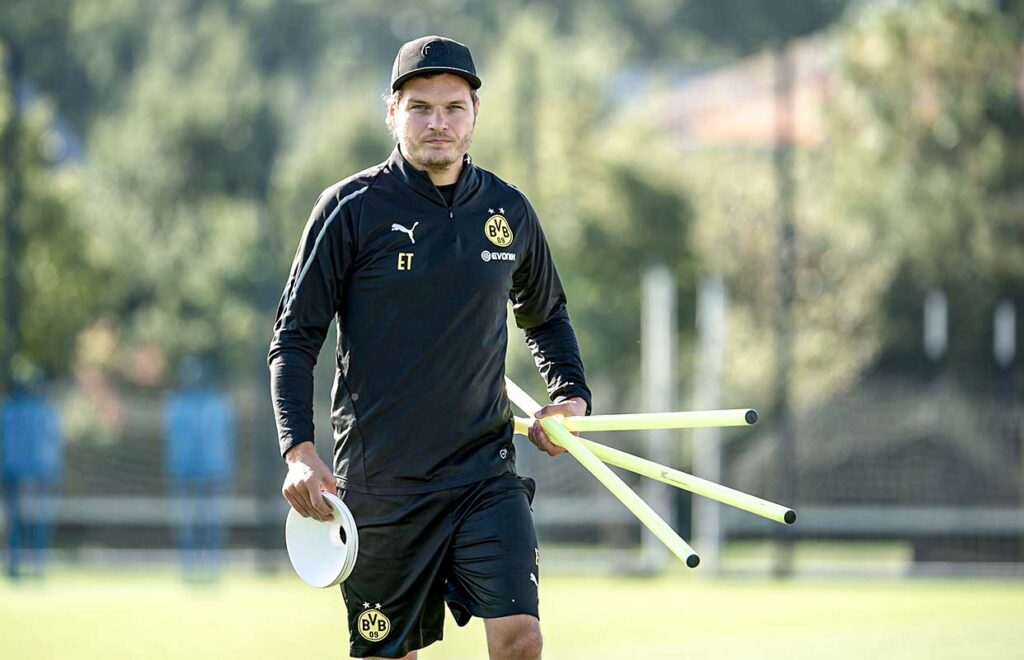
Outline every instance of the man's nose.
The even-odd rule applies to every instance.
[[[428,127],[434,130],[441,130],[447,127],[447,118],[443,108],[437,108],[430,115],[428,123]]]

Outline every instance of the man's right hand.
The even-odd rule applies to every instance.
[[[297,512],[304,517],[325,521],[333,520],[332,510],[321,494],[325,490],[333,493],[335,488],[335,479],[332,472],[319,457],[312,442],[303,442],[289,449],[284,456],[288,469],[282,488],[282,495]]]

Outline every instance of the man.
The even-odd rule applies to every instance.
[[[504,387],[507,301],[511,300],[517,324],[523,329],[553,402],[540,415],[588,415],[591,403],[576,339],[569,322],[564,295],[535,212],[520,191],[472,163],[467,155],[480,106],[476,91],[481,85],[469,50],[457,41],[431,35],[403,44],[393,66],[386,122],[398,144],[389,159],[323,191],[305,228],[278,311],[269,360],[281,450],[289,468],[281,493],[301,515],[325,521],[331,512],[319,492],[337,488],[359,526],[359,556],[353,573],[343,584],[353,657],[416,658],[416,650],[442,638],[445,603],[461,626],[473,616],[484,618],[490,658],[539,658],[542,645],[538,617],[539,559],[531,511],[534,482],[516,475],[511,411]],[[339,325],[332,416],[335,439],[333,472],[318,458],[312,444],[312,368],[332,319]],[[551,456],[562,453],[534,423],[529,440]]]

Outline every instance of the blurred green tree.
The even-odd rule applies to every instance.
[[[945,288],[952,308],[950,358],[961,375],[988,376],[991,368],[991,315],[998,296],[1022,302],[1024,278],[1024,121],[1015,81],[1019,71],[1019,16],[994,9],[941,2],[921,7],[877,6],[851,16],[831,37],[837,65],[827,107],[824,142],[795,152],[796,208],[793,397],[800,408],[828,398],[875,367],[924,369],[921,335],[922,300],[929,287]],[[680,165],[694,212],[692,243],[699,271],[722,274],[728,282],[731,302],[726,372],[727,390],[742,400],[767,403],[775,399],[773,306],[780,283],[776,280],[778,191],[770,152],[759,148],[698,148],[680,155]]]
[[[109,273],[94,267],[80,250],[86,231],[75,215],[76,205],[84,192],[78,180],[66,171],[54,170],[52,162],[62,151],[62,136],[52,129],[54,110],[48,102],[38,101],[26,105],[23,94],[16,95],[9,77],[11,52],[0,43],[0,183],[0,211],[13,226],[14,245],[4,242],[0,272],[12,273],[17,317],[15,324],[10,368],[15,381],[43,375],[55,378],[66,376],[72,368],[77,334],[91,321],[107,299],[103,293],[110,279]],[[7,332],[6,322],[0,332]]]
[[[863,12],[844,29],[839,44],[840,77],[831,111],[831,148],[835,156],[835,190],[837,210],[843,219],[867,226],[879,248],[898,252],[898,267],[883,304],[889,321],[884,339],[886,362],[919,368],[925,360],[920,346],[921,298],[932,286],[944,289],[951,305],[949,363],[962,375],[987,375],[993,364],[991,352],[992,311],[999,296],[1024,304],[1024,109],[1018,84],[1023,12],[954,2],[935,2],[913,7],[901,6]]]
[[[134,67],[122,106],[98,118],[90,131],[89,156],[80,173],[90,193],[80,208],[90,227],[87,245],[99,265],[121,274],[112,285],[110,317],[118,322],[125,349],[158,346],[172,358],[183,353],[214,352],[229,366],[252,359],[252,347],[263,336],[260,320],[265,313],[255,301],[254,282],[259,280],[269,183],[282,128],[274,87],[254,67],[248,34],[221,5],[192,11],[186,3],[164,3],[149,26],[144,55]]]
[[[503,3],[438,0],[396,8],[365,0],[344,3],[231,0],[213,6],[186,0],[142,4],[123,0],[60,0],[42,7],[27,0],[13,0],[0,7],[0,20],[32,54],[27,73],[85,137],[86,162],[59,175],[88,193],[77,197],[71,239],[91,273],[116,273],[101,284],[79,277],[93,317],[117,327],[124,354],[156,349],[170,359],[184,352],[213,352],[231,369],[251,363],[269,333],[269,318],[300,227],[317,192],[338,179],[384,158],[390,147],[382,125],[383,107],[376,98],[386,87],[388,64],[400,42],[423,33],[448,33],[471,44],[486,80],[479,137],[473,151],[479,162],[524,188],[541,211],[570,293],[592,375],[606,382],[613,398],[633,396],[639,353],[639,284],[644,265],[660,261],[675,264],[680,283],[681,327],[690,328],[698,233],[676,154],[651,130],[614,118],[623,99],[636,92],[627,69],[636,62],[716,62],[827,24],[846,4],[837,0],[799,0],[767,13],[704,0],[665,0],[654,3],[533,2],[514,9]],[[681,369],[688,372],[692,332],[684,332]],[[57,170],[42,170],[41,177],[58,177]],[[382,63],[367,74],[366,62]]]

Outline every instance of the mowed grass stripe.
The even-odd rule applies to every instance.
[[[542,612],[547,658],[557,660],[643,658],[1016,658],[1024,646],[1024,583],[953,581],[828,581],[710,580],[674,573],[657,580],[553,575],[542,578]],[[216,585],[188,586],[171,574],[56,573],[40,584],[0,583],[0,658],[279,658],[310,654],[322,657],[344,657],[347,646],[343,604],[337,590],[312,590],[289,574],[267,577],[229,574]],[[482,625],[476,622],[461,630],[448,620],[445,642],[425,650],[420,658],[461,660],[485,657]]]

